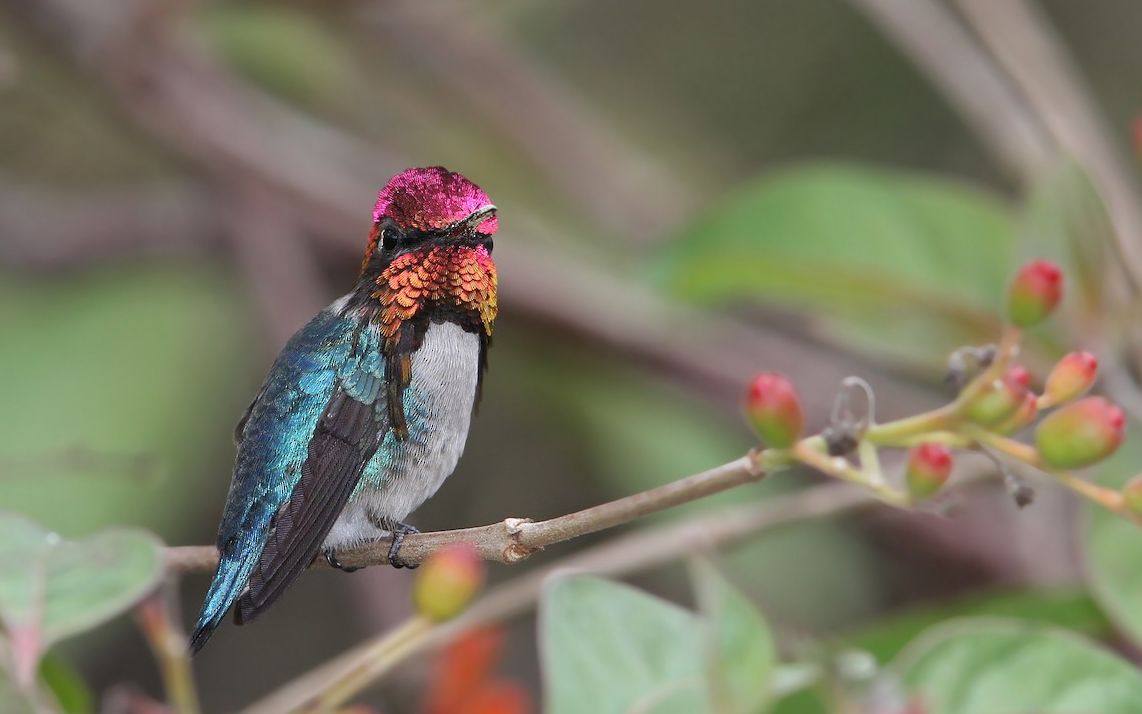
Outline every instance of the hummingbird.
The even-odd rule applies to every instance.
[[[471,417],[478,402],[497,310],[497,275],[492,252],[498,217],[485,191],[462,175],[438,166],[408,169],[393,177],[378,193],[359,277],[352,290],[329,305],[292,336],[274,362],[262,386],[235,429],[236,460],[217,538],[220,559],[190,640],[192,651],[200,650],[232,606],[237,624],[247,623],[270,607],[315,558],[323,556],[335,567],[349,571],[335,558],[338,550],[393,534],[388,560],[395,567],[409,566],[398,555],[403,538],[416,530],[403,519],[437,491],[456,466],[465,445]]]

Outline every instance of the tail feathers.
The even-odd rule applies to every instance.
[[[190,638],[190,648],[192,653],[196,653],[202,649],[220,623],[223,618],[245,588],[250,574],[259,559],[259,549],[250,549],[254,552],[223,554],[206,596],[196,624]]]

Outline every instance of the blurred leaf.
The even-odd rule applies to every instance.
[[[1093,595],[1110,617],[1134,643],[1142,643],[1142,543],[1142,529],[1134,522],[1087,503],[1085,543],[1087,566],[1085,570]],[[1139,436],[1139,424],[1132,422],[1128,425],[1131,438],[1126,439],[1116,454],[1095,469],[1093,478],[1104,486],[1119,488],[1142,469],[1142,440]]]
[[[719,712],[747,714],[758,711],[769,698],[776,658],[774,643],[767,624],[751,603],[726,580],[708,560],[696,560],[691,569],[691,578],[708,631],[707,640],[711,695]]]
[[[162,544],[148,533],[124,529],[108,530],[78,541],[65,540],[20,515],[0,512],[0,618],[13,658],[18,679],[30,681],[36,671],[40,656],[55,642],[98,625],[123,611],[154,587],[162,573]]]
[[[704,304],[777,306],[805,311],[822,319],[838,336],[868,350],[930,365],[942,364],[948,352],[960,345],[993,339],[998,330],[996,311],[1006,282],[1013,241],[1011,212],[995,197],[957,181],[854,165],[811,165],[780,171],[748,184],[711,209],[665,248],[652,266],[656,281],[674,294]]]
[[[91,691],[81,675],[67,662],[57,655],[48,653],[40,662],[40,677],[44,687],[51,692],[61,712],[65,714],[90,714],[95,711]]]
[[[834,714],[823,698],[820,692],[815,689],[805,689],[779,699],[770,710],[770,714]]]
[[[871,653],[881,662],[887,662],[924,630],[952,617],[989,615],[1010,617],[1056,626],[1096,638],[1110,635],[1112,628],[1106,617],[1085,591],[1028,591],[989,593],[918,608],[888,617],[850,633],[841,638],[846,645]]]
[[[5,406],[0,412],[0,501],[7,509],[22,512],[65,536],[87,533],[115,522],[141,526],[171,538],[198,513],[193,506],[225,493],[232,447],[230,435],[235,420],[255,389],[247,366],[257,354],[235,285],[215,270],[185,264],[175,269],[108,270],[69,274],[66,280],[24,279],[9,274],[0,277],[0,388]]]
[[[1102,199],[1082,166],[1067,157],[1037,177],[1023,208],[1017,247],[1020,262],[1038,258],[1046,258],[1056,261],[1064,270],[1068,283],[1064,309],[1072,315],[1074,324],[1089,332],[1097,330],[1099,322],[1105,318],[1107,272],[1114,242],[1114,231]]]
[[[705,680],[702,626],[697,617],[672,604],[627,586],[591,577],[567,577],[556,580],[545,592],[541,605],[540,643],[546,704],[543,710],[549,714],[621,714],[637,704],[659,714],[693,714],[696,696],[705,705]]]
[[[354,65],[342,42],[310,14],[276,4],[236,3],[210,3],[204,11],[203,28],[214,47],[236,70],[271,92],[304,105],[316,105],[348,95],[355,77]]]
[[[1084,638],[1054,628],[997,618],[967,618],[948,622],[924,633],[893,663],[908,691],[918,693],[927,704],[926,714],[1075,714],[1082,711],[1103,714],[1135,714],[1142,710],[1142,676],[1134,666]]]

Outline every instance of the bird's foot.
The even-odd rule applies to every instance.
[[[390,529],[393,535],[391,544],[388,553],[388,559],[390,564],[395,568],[403,568],[414,569],[419,567],[419,563],[411,563],[399,557],[399,551],[406,535],[421,533],[418,529],[410,525],[403,523],[398,523]]]
[[[327,562],[331,567],[342,571],[348,573],[354,572],[361,569],[360,567],[350,566],[345,566],[337,559],[335,550],[331,548],[323,549],[323,555]]]

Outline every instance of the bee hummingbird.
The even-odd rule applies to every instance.
[[[260,391],[235,428],[237,454],[231,483],[217,538],[220,560],[191,637],[191,649],[199,651],[233,605],[237,624],[248,622],[269,607],[311,562],[322,553],[337,568],[336,550],[393,533],[389,562],[398,568],[401,539],[414,529],[402,520],[436,492],[455,467],[463,449],[480,388],[497,308],[497,274],[491,255],[497,223],[496,210],[483,190],[460,174],[438,167],[407,169],[390,180],[378,193],[369,237],[357,284],[293,335],[274,362]]]

